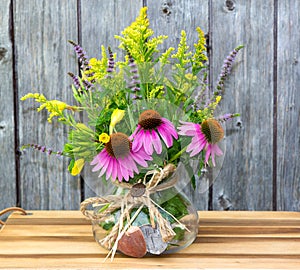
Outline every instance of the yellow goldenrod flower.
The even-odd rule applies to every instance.
[[[114,110],[111,116],[111,120],[109,128],[109,132],[111,135],[116,124],[120,122],[123,118],[125,114],[125,111],[123,110],[121,110],[117,108],[117,109]]]
[[[216,99],[216,103],[218,104],[221,100],[222,97],[221,96],[217,96]]]
[[[160,56],[159,60],[164,66],[164,64],[168,64],[171,62],[168,59],[173,51],[176,49],[172,47],[171,47],[169,48]]]
[[[192,67],[194,71],[199,70],[204,66],[204,61],[205,63],[208,59],[206,55],[206,41],[204,33],[200,27],[197,27],[196,30],[198,33],[198,41],[195,45],[194,43],[195,52],[192,58],[193,63],[193,67]]]
[[[110,141],[110,137],[107,133],[103,133],[99,135],[99,141],[103,143],[108,143]]]
[[[182,68],[186,68],[185,67],[190,61],[192,54],[193,53],[189,51],[189,47],[187,44],[186,33],[183,29],[181,32],[181,36],[177,51],[176,53],[172,55],[172,58],[177,58],[177,59],[179,63],[177,64],[176,65]]]
[[[22,101],[26,100],[30,98],[34,98],[36,102],[38,102],[43,103],[47,101],[47,100],[43,94],[35,93],[29,93],[27,94],[21,98],[21,102]]]
[[[72,169],[71,174],[74,176],[78,175],[81,171],[83,168],[85,161],[82,157],[81,159],[76,160]]]
[[[21,99],[22,101],[26,100],[30,98],[34,98],[36,102],[37,102],[41,103],[40,107],[36,110],[39,112],[44,109],[46,109],[50,114],[47,120],[51,123],[52,122],[52,118],[56,116],[62,116],[61,120],[62,119],[64,118],[62,114],[62,113],[65,109],[73,111],[76,111],[79,107],[71,106],[61,101],[55,100],[47,100],[47,99],[43,94],[35,93],[28,93],[28,94],[22,97]]]
[[[147,7],[142,7],[139,15],[133,23],[122,31],[122,36],[114,36],[121,41],[120,48],[122,48],[129,52],[133,59],[138,63],[148,62],[152,60],[153,53],[158,52],[157,46],[162,43],[168,36],[162,36],[152,37],[154,33],[152,29],[148,28],[150,24],[147,15]]]

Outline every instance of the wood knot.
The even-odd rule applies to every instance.
[[[4,130],[6,127],[6,123],[2,121],[1,123],[0,121],[0,130]]]
[[[235,127],[242,128],[243,126],[243,124],[241,120],[239,120],[241,119],[237,120],[235,125],[237,126]]]
[[[0,61],[4,58],[7,52],[7,49],[3,47],[0,47]]]
[[[226,0],[225,3],[225,9],[228,11],[233,11],[235,8],[235,2],[232,0]]]
[[[163,2],[161,6],[161,11],[164,16],[170,16],[171,12],[172,14],[171,8],[172,4],[169,2]]]

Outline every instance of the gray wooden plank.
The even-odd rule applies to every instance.
[[[12,49],[12,45],[10,37],[10,0],[5,0],[0,2],[0,83],[0,147],[1,151],[0,156],[0,209],[3,209],[7,207],[16,205],[16,192],[15,149],[15,145],[14,134],[15,130],[14,121],[14,101],[13,80],[12,57],[13,54]]]
[[[110,46],[113,52],[116,52],[121,58],[121,50],[118,48],[120,42],[113,37],[116,35],[120,35],[122,30],[131,24],[139,14],[139,11],[142,6],[142,1],[130,0],[117,0],[113,1],[97,0],[81,0],[81,12],[82,46],[87,53],[88,57],[93,58],[91,57],[101,58],[101,44],[106,47]],[[102,183],[98,176],[99,173],[92,173],[90,168],[87,165],[83,175],[86,184],[85,191],[85,196],[86,198],[94,196],[96,194],[100,195],[109,192],[105,187],[104,189]],[[90,18],[93,18],[92,24]]]
[[[300,101],[299,96],[300,74],[300,59],[299,50],[300,40],[299,36],[300,18],[300,5],[299,1],[290,1],[287,0],[278,2],[278,37],[277,64],[278,68],[277,77],[277,91],[278,95],[277,112],[277,205],[278,210],[295,211],[300,211],[300,165],[299,161],[300,145],[300,135],[299,131],[300,121]]]
[[[220,1],[211,1],[212,7],[212,34],[211,41],[213,53],[212,68],[214,72],[213,77],[215,82],[222,65],[222,59],[236,46],[244,43],[245,47],[241,52],[235,64],[234,73],[226,84],[226,93],[222,102],[222,112],[237,112],[241,114],[240,118],[227,123],[226,152],[222,169],[213,186],[214,209],[221,209],[218,200],[219,195],[224,194],[231,202],[233,209],[238,210],[272,210],[272,196],[273,124],[273,28],[274,1]],[[234,7],[226,7],[226,3],[232,2]]]
[[[17,58],[17,66],[19,98],[29,92],[42,92],[49,99],[58,99],[73,104],[71,82],[67,72],[77,67],[77,62],[73,54],[72,48],[67,40],[77,38],[77,0],[58,0],[50,1],[30,0],[28,1],[14,1],[15,11],[14,15],[15,27],[15,35]],[[80,190],[79,179],[70,176],[67,171],[67,160],[33,150],[27,150],[21,160],[21,203],[24,208],[31,209],[78,209],[80,201]],[[66,140],[66,128],[54,120],[52,124],[47,123],[47,112],[36,113],[35,108],[39,106],[32,101],[27,101],[20,103],[19,126],[21,144],[36,143],[50,147],[54,150],[62,150],[63,144]]]
[[[198,35],[196,31],[196,27],[200,27],[206,34],[208,31],[208,1],[201,0],[177,1],[167,1],[147,0],[148,14],[150,22],[150,26],[154,31],[155,35],[167,35],[168,38],[161,47],[163,51],[171,46],[177,48],[178,43],[179,43],[182,30],[185,30],[187,38],[187,42],[191,49],[193,49],[193,44],[197,42]],[[197,209],[202,210],[208,210],[208,195],[209,193],[207,189],[202,190],[198,182],[196,191],[192,189],[191,185],[188,185],[183,189],[185,193],[193,202]]]

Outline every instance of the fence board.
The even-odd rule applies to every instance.
[[[234,3],[233,7],[226,7],[224,1],[212,1],[212,40],[213,58],[212,67],[214,71],[221,70],[222,62],[232,48],[241,44],[245,45],[235,64],[234,74],[226,84],[226,94],[223,101],[223,112],[239,112],[241,116],[241,122],[237,119],[227,123],[227,142],[225,158],[221,172],[214,184],[213,195],[215,209],[219,209],[218,200],[219,194],[224,194],[230,199],[234,209],[261,210],[272,210],[272,174],[273,144],[272,140],[273,128],[273,83],[272,79],[273,65],[273,16],[274,12],[273,1],[226,1]],[[218,74],[214,73],[213,78],[216,82]]]
[[[75,58],[70,57],[72,48],[67,40],[77,38],[77,9],[76,1],[59,0],[51,1],[29,0],[31,1],[15,1],[15,12],[14,16],[15,26],[15,37],[17,57],[17,65],[19,98],[28,92],[42,92],[49,99],[60,99],[70,103],[72,92],[70,87],[71,81],[67,74],[68,70],[73,70],[77,65]],[[79,181],[69,176],[65,160],[59,159],[54,156],[49,157],[44,153],[29,150],[22,158],[20,167],[21,175],[21,202],[23,207],[29,209],[77,209],[80,201]],[[52,124],[47,123],[47,112],[38,113],[32,108],[37,106],[32,100],[20,103],[19,121],[21,144],[36,143],[50,147],[54,150],[61,150],[66,136],[65,128],[54,120]]]
[[[258,1],[224,1],[190,0],[148,1],[60,0],[47,1],[33,0],[1,0],[0,5],[0,148],[0,209],[16,204],[16,194],[19,188],[21,206],[29,209],[77,209],[80,202],[80,180],[69,175],[67,171],[67,161],[32,150],[28,150],[21,156],[19,169],[15,161],[15,135],[21,144],[36,143],[48,146],[56,150],[61,150],[66,136],[66,128],[54,121],[51,125],[47,123],[47,113],[36,113],[37,106],[33,101],[20,102],[17,117],[18,127],[14,127],[14,90],[18,99],[29,91],[41,91],[50,99],[62,99],[72,104],[71,79],[65,74],[69,71],[75,73],[78,67],[75,55],[66,40],[80,41],[90,57],[100,55],[100,44],[111,46],[114,51],[119,43],[112,38],[135,19],[143,3],[148,5],[150,23],[156,34],[170,35],[164,46],[174,46],[178,43],[181,29],[185,29],[191,46],[196,38],[195,26],[200,26],[206,32],[211,32],[210,43],[212,47],[211,69],[215,83],[224,58],[234,46],[242,44],[246,46],[241,52],[235,64],[234,73],[226,85],[227,92],[222,102],[222,112],[239,112],[242,116],[226,123],[227,130],[226,151],[223,167],[212,188],[213,208],[219,210],[218,195],[223,194],[229,198],[234,209],[247,210],[269,210],[273,209],[298,211],[300,207],[299,161],[300,139],[298,129],[300,122],[300,102],[297,98],[297,87],[300,83],[299,46],[299,36],[297,31],[300,25],[299,3],[292,3],[286,0],[278,2],[278,11],[274,0]],[[209,193],[189,192],[199,209],[208,209]],[[13,55],[9,30],[11,1],[14,7],[12,20],[13,26],[15,55]],[[16,88],[13,84],[13,56],[16,62]],[[94,190],[85,185],[85,197],[94,196]],[[278,95],[277,113],[273,109],[273,99],[277,89]],[[16,172],[20,170],[20,186],[16,187]],[[277,194],[272,193],[273,183],[276,179]],[[277,60],[277,74],[272,72]],[[277,138],[277,145],[273,143],[273,133]],[[277,46],[274,37],[277,32]],[[275,20],[278,15],[277,25]]]
[[[0,209],[16,205],[16,184],[15,161],[15,147],[14,134],[15,130],[14,121],[14,102],[12,58],[13,57],[12,46],[9,29],[10,29],[10,0],[0,1],[0,83],[0,147],[1,151],[0,158]]]
[[[115,51],[120,58],[121,49],[118,49],[119,41],[114,38],[114,35],[121,35],[121,31],[132,23],[138,15],[139,11],[142,6],[142,1],[130,0],[103,1],[93,0],[81,0],[81,25],[82,45],[87,52],[88,57],[92,57],[101,58],[101,45],[104,45],[106,49],[109,45],[114,53]],[[85,197],[90,197],[99,194],[107,193],[109,189],[103,188],[102,181],[97,177],[100,172],[92,173],[89,167],[87,165],[84,175],[86,185],[85,188]],[[94,14],[92,24],[90,19],[93,13]]]
[[[300,5],[299,1],[293,2],[287,0],[278,2],[278,49],[277,57],[278,65],[277,80],[278,104],[277,108],[278,112],[277,131],[278,144],[277,153],[277,196],[278,210],[300,211],[300,169],[299,164],[300,142],[300,135],[299,131],[300,121],[300,101],[299,96],[300,74],[300,58],[299,51],[300,39],[299,35],[300,19]]]
[[[162,51],[163,51],[170,47],[174,47],[177,51],[177,46],[179,43],[182,29],[186,32],[187,42],[191,49],[193,49],[193,44],[197,42],[198,34],[195,28],[199,26],[206,34],[208,31],[208,1],[201,0],[181,1],[167,1],[147,0],[148,10],[148,14],[151,28],[154,30],[155,35],[167,35],[168,39],[163,43]],[[195,192],[189,184],[184,189],[184,191],[192,200],[198,209],[204,210],[208,209],[208,197],[209,193],[208,190],[200,192],[199,184]]]
[[[162,51],[163,51],[170,47],[174,47],[177,51],[177,46],[179,43],[182,29],[186,32],[187,42],[191,49],[193,49],[193,44],[197,42],[198,36],[195,28],[199,26],[206,34],[208,31],[208,1],[201,0],[201,1],[196,0],[186,1],[162,1],[151,0],[147,1],[148,9],[148,14],[151,28],[154,30],[155,35],[167,35],[168,39],[163,44]],[[195,192],[189,184],[184,189],[184,191],[193,201],[197,209],[205,210],[208,209],[208,190],[202,191],[200,192],[199,184],[197,185],[197,189]]]

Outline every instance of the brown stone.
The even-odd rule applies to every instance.
[[[140,228],[136,226],[131,226],[121,238],[118,243],[118,250],[124,254],[128,256],[139,258],[144,256],[147,252],[145,239],[142,232]]]

